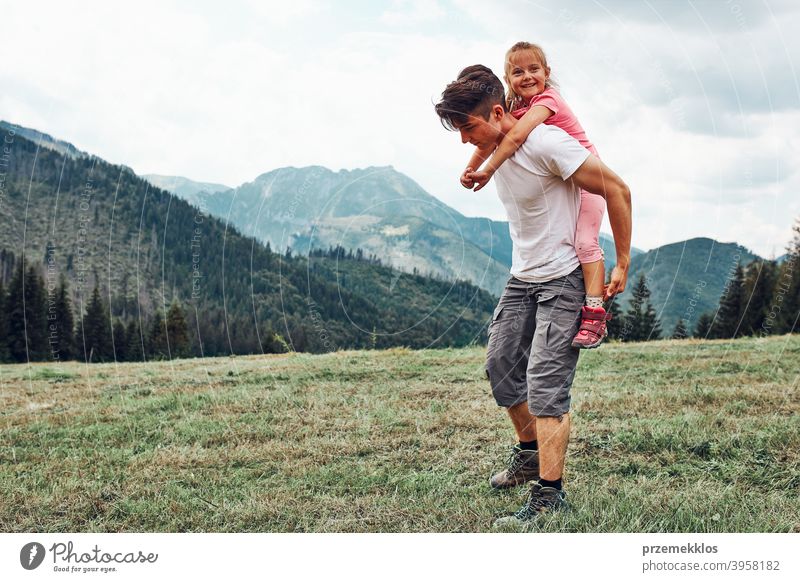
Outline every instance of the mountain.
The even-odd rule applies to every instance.
[[[69,170],[77,163],[77,170],[93,175],[95,165],[104,170],[98,173],[102,189],[92,180],[91,194],[95,225],[110,230],[112,213],[115,234],[123,242],[110,248],[107,256],[124,268],[112,272],[112,286],[121,284],[118,273],[127,270],[133,278],[137,268],[152,278],[135,299],[150,313],[182,290],[175,277],[186,270],[163,246],[172,234],[165,221],[167,212],[177,212],[185,222],[204,216],[222,238],[212,244],[223,244],[226,235],[253,249],[261,248],[250,236],[283,253],[290,247],[294,253],[287,269],[306,261],[305,268],[312,268],[313,261],[341,261],[341,272],[347,260],[337,248],[363,249],[362,261],[388,282],[383,287],[391,300],[397,281],[433,274],[440,280],[442,294],[448,294],[448,280],[466,279],[498,296],[507,278],[512,254],[507,222],[465,217],[432,196],[411,179],[387,166],[335,172],[322,167],[284,168],[268,172],[235,189],[178,177],[149,175],[146,183],[123,166],[112,166],[44,133],[2,122],[6,133],[11,128],[19,142],[35,138],[43,161],[53,154],[63,156],[51,162],[62,164],[71,183],[55,206],[56,169],[39,169],[45,176],[33,185],[26,230],[25,209],[14,197],[25,194],[24,172],[18,177],[22,182],[7,197],[6,227],[0,233],[0,246],[19,249],[23,236],[41,254],[47,237],[43,228],[51,222],[54,209],[57,213],[56,232],[61,240],[75,240],[79,227],[69,223],[69,210],[77,203],[67,195],[65,210],[63,196],[68,189],[80,201],[82,183]],[[679,318],[686,318],[691,329],[701,313],[714,310],[737,261],[745,264],[759,257],[739,245],[698,238],[659,247],[646,252],[633,248],[628,290],[620,298],[620,307],[625,307],[636,279],[644,272],[665,332],[670,332]],[[92,240],[92,267],[108,270],[108,265],[97,259],[109,240]],[[613,239],[602,232],[600,237],[608,269],[615,261]],[[162,184],[195,202],[195,209],[152,184]],[[119,181],[124,187],[116,202],[110,197]],[[312,259],[310,248],[332,251]],[[211,277],[218,277],[222,263],[215,265]],[[222,281],[216,281],[214,291],[222,294]],[[139,238],[122,238],[125,229]],[[67,256],[73,269],[78,255]],[[330,276],[330,264],[318,272]],[[169,267],[169,260],[179,263],[176,268]],[[358,284],[352,288],[371,293]],[[226,269],[231,269],[231,260],[226,258]],[[192,232],[182,233],[190,240]]]
[[[599,244],[604,254],[605,268],[607,272],[616,265],[616,249],[613,237],[614,236],[601,232],[599,234]],[[631,259],[646,252],[636,247],[631,246],[630,253]]]
[[[24,132],[13,128],[8,156],[4,154],[0,225],[0,257],[16,261],[25,253],[27,264],[37,266],[49,293],[62,273],[68,279],[73,307],[82,312],[96,284],[113,318],[128,322],[150,323],[174,301],[183,305],[192,337],[192,353],[208,355],[278,351],[286,344],[299,351],[324,351],[334,348],[455,346],[484,341],[495,300],[489,293],[462,281],[452,282],[400,273],[377,261],[345,254],[340,248],[324,255],[302,256],[290,253],[279,254],[234,227],[136,176],[131,170],[88,154],[73,155],[70,144],[44,149],[23,136]],[[6,263],[0,274],[7,278],[10,269]],[[51,138],[48,143],[65,144]]]
[[[230,187],[220,184],[204,182],[197,182],[181,176],[167,176],[155,174],[146,174],[141,177],[160,189],[167,191],[173,194],[195,206],[199,205],[198,193],[205,192],[211,194],[222,191],[231,189]]]
[[[411,179],[387,166],[335,172],[323,167],[314,166],[303,168],[284,168],[266,173],[233,190],[198,194],[199,207],[213,215],[227,218],[243,232],[270,244],[272,248],[280,250],[290,247],[298,253],[307,254],[311,248],[327,248],[339,245],[363,250],[406,272],[433,273],[445,278],[470,280],[498,296],[506,282],[511,258],[511,245],[507,223],[464,216],[429,194]]]
[[[620,307],[624,309],[629,301],[636,281],[644,274],[651,293],[651,301],[662,322],[663,334],[670,334],[678,320],[682,318],[688,320],[687,328],[692,332],[700,315],[707,312],[715,312],[720,298],[728,281],[732,276],[738,263],[744,265],[761,258],[740,245],[733,243],[721,243],[709,238],[694,238],[688,240],[661,246],[632,258],[626,290],[620,297]],[[614,312],[621,313],[619,308]]]
[[[369,255],[374,255],[402,271],[434,274],[449,279],[466,279],[499,297],[509,276],[512,248],[507,222],[475,217],[466,217],[428,193],[408,177],[388,166],[334,172],[321,166],[301,168],[288,167],[268,172],[234,190],[195,193],[194,202],[210,214],[227,219],[244,232],[270,244],[274,249],[283,250],[289,247],[305,255],[313,248],[326,248],[339,245],[349,248],[360,248]],[[607,267],[613,267],[616,256],[613,241],[609,235],[601,235],[601,244],[607,257]],[[632,255],[643,252],[633,248]]]
[[[89,157],[87,153],[77,149],[74,145],[64,141],[56,139],[48,134],[35,130],[0,120],[0,132],[7,134],[15,135],[28,140],[38,145],[74,159],[81,157]]]
[[[319,246],[318,241],[335,241],[347,248],[361,248],[378,257],[385,263],[402,271],[437,276],[443,276],[466,279],[496,295],[500,294],[508,276],[508,268],[491,259],[480,249],[474,245],[467,243],[452,232],[417,217],[402,216],[377,219],[366,217],[359,219],[346,219],[350,223],[350,228],[338,229],[339,224],[329,220],[319,224],[309,236],[296,235],[294,241],[298,248],[305,249]]]

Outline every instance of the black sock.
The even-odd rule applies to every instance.
[[[538,450],[538,445],[537,440],[532,440],[534,441],[529,441],[525,442],[521,441],[519,442],[519,446],[521,450]]]
[[[543,487],[550,487],[560,491],[562,488],[562,479],[560,478],[554,481],[550,481],[543,479],[539,479],[539,484]]]

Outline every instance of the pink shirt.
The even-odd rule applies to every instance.
[[[532,98],[527,107],[522,107],[511,112],[516,119],[520,119],[531,107],[536,105],[545,106],[554,113],[543,123],[556,126],[569,134],[594,155],[598,155],[596,148],[589,140],[583,128],[577,118],[564,100],[554,88],[550,87]]]

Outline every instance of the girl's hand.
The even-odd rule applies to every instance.
[[[485,171],[472,172],[464,175],[471,179],[474,185],[474,191],[478,191],[482,189],[491,179],[494,173],[490,171],[484,170]]]
[[[462,174],[460,178],[460,182],[462,186],[468,189],[472,189],[474,185],[474,181],[468,175],[472,173],[473,167],[467,167]]]

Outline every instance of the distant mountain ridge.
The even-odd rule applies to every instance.
[[[196,206],[201,203],[197,196],[202,192],[210,194],[232,189],[225,185],[207,182],[197,182],[187,178],[179,176],[167,176],[155,174],[146,174],[139,176],[152,184],[162,189],[172,193],[192,204]]]
[[[290,247],[299,255],[306,255],[310,249],[331,247],[360,248],[384,262],[408,272],[467,279],[498,296],[507,278],[512,251],[507,222],[465,217],[425,191],[415,181],[387,166],[335,172],[319,166],[282,168],[262,174],[252,181],[231,190],[220,184],[198,182],[185,178],[150,175],[150,182],[159,181],[196,200],[194,205],[211,215],[227,220],[245,235],[265,241],[278,252]],[[737,263],[745,264],[761,257],[739,245],[701,237],[661,246],[646,252],[633,249],[628,289],[620,298],[618,309],[624,308],[637,277],[644,272],[665,333],[669,333],[679,318],[685,318],[692,327],[701,313],[715,310],[722,292]],[[33,143],[75,160],[89,156],[68,143],[38,131],[3,122],[2,129],[37,140]],[[613,239],[600,233],[608,268],[614,263]],[[7,234],[19,231],[11,212],[12,229]]]
[[[507,223],[464,216],[429,194],[411,179],[389,167],[373,167],[335,172],[318,166],[303,168],[284,168],[266,173],[235,189],[215,193],[201,192],[196,195],[197,204],[212,215],[223,217],[247,234],[269,243],[271,247],[280,250],[290,247],[301,254],[307,254],[312,249],[341,245],[350,248],[360,248],[403,271],[437,275],[445,278],[471,280],[498,295],[506,281],[511,258],[511,245]]]
[[[701,314],[715,311],[727,283],[733,275],[738,264],[744,265],[762,258],[737,243],[721,243],[705,236],[662,246],[632,258],[627,288],[624,294],[620,296],[620,307],[625,307],[629,301],[636,282],[643,273],[651,293],[651,301],[661,320],[663,332],[670,335],[678,319],[685,319],[689,330],[693,330]]]
[[[72,144],[55,138],[50,135],[37,130],[21,126],[2,120],[0,120],[0,130],[7,132],[11,131],[15,134],[32,142],[39,146],[52,150],[64,155],[68,156],[73,159],[81,157],[88,157],[89,154],[78,149]]]
[[[507,280],[511,257],[511,244],[507,222],[465,217],[426,192],[412,180],[390,167],[382,167],[336,172],[317,166],[301,168],[283,168],[262,174],[253,181],[232,190],[196,193],[197,202],[212,214],[227,218],[245,232],[267,241],[277,250],[289,247],[305,255],[311,249],[340,245],[346,248],[359,248],[406,272],[433,273],[452,278],[459,276],[499,296]],[[646,275],[652,302],[660,316],[664,333],[670,333],[678,319],[684,318],[692,329],[702,312],[713,312],[737,262],[746,264],[761,257],[734,243],[721,243],[710,238],[701,237],[667,244],[647,251],[631,248],[632,259],[627,290],[618,300],[617,311],[626,307],[635,282],[642,273]],[[617,260],[612,236],[601,233],[600,242],[604,251],[607,269],[611,269]]]
[[[290,247],[306,255],[310,249],[340,245],[350,248],[360,248],[407,272],[431,273],[450,279],[467,279],[499,296],[509,276],[512,246],[507,222],[477,217],[466,217],[428,193],[410,178],[388,166],[334,172],[324,167],[313,166],[301,168],[289,167],[267,172],[233,190],[183,194],[176,187],[172,191],[213,214],[228,220],[242,230],[280,250]],[[601,233],[601,242],[609,268],[615,263],[616,256],[613,239]],[[157,183],[168,187],[169,176]],[[643,252],[632,248],[633,255]]]

